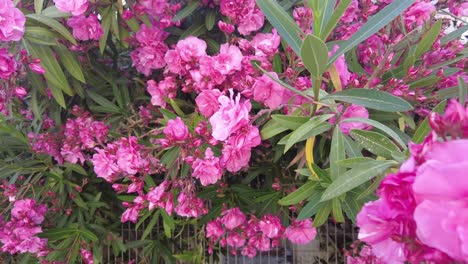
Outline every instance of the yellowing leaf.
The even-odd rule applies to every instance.
[[[338,91],[342,91],[342,86],[340,78],[337,70],[334,64],[328,69],[329,75],[330,73],[331,80],[337,92]]]

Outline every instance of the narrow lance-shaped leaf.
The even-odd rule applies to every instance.
[[[352,0],[341,0],[329,19],[324,29],[321,30],[320,38],[323,40],[326,40],[336,26]]]
[[[278,201],[279,204],[284,206],[296,204],[304,200],[310,196],[314,193],[314,190],[317,185],[317,182],[309,181],[295,191],[287,196],[283,198]]]
[[[346,171],[343,167],[340,166],[335,162],[345,159],[345,154],[344,137],[339,127],[340,126],[336,126],[334,130],[334,131],[331,144],[330,155],[330,163],[331,179],[335,179],[339,177]]]
[[[314,77],[319,78],[323,73],[326,69],[328,58],[328,51],[327,47],[323,41],[317,37],[311,35],[307,35],[301,47],[301,58],[305,66]]]
[[[458,76],[458,80],[459,96],[459,100],[460,104],[464,106],[465,104],[466,99],[467,95],[467,85],[465,81],[462,76]]]
[[[27,14],[26,17],[33,20],[37,21],[48,26],[56,31],[66,39],[72,43],[72,44],[76,45],[77,43],[73,36],[71,34],[62,24],[55,20],[46,16],[37,14]]]
[[[374,16],[370,17],[368,21],[349,39],[347,41],[340,45],[340,47],[329,60],[329,66],[340,56],[353,48],[363,41],[379,31],[381,29],[388,24],[405,10],[413,4],[416,0],[397,0],[399,1],[394,1]]]
[[[329,119],[334,115],[328,114],[324,115],[314,117],[306,123],[302,125],[292,133],[285,147],[285,153],[290,148],[296,143],[300,141],[306,139],[303,139],[311,130],[325,122],[325,121]],[[309,135],[309,137],[311,136],[313,135]]]
[[[386,92],[381,91],[373,89],[347,89],[347,90],[336,92],[325,97],[323,100],[329,99],[346,102],[363,106],[367,108],[383,111],[390,112],[403,112],[408,111],[413,109],[412,105],[403,99],[392,95]]]
[[[372,153],[376,155],[388,158],[392,158],[392,152],[400,152],[399,148],[389,139],[381,134],[376,132],[371,131],[359,130],[352,130],[351,135],[359,144]]]
[[[343,175],[335,180],[329,185],[325,191],[322,196],[321,201],[327,201],[339,196],[357,187],[371,179],[379,174],[383,173],[387,169],[392,166],[398,164],[394,161],[376,161],[372,162],[366,163],[361,166],[357,166],[352,169],[348,171]]]
[[[280,35],[289,45],[298,56],[301,56],[300,48],[302,43],[302,41],[299,36],[299,34],[303,35],[301,30],[288,13],[281,7],[276,0],[256,0],[257,5],[259,6],[265,16],[270,22]]]

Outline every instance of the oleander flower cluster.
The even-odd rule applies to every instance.
[[[349,263],[447,263],[468,260],[466,225],[467,190],[463,173],[468,132],[468,111],[465,107],[467,74],[466,46],[461,37],[468,6],[463,0],[372,0],[327,1],[204,0],[198,1],[148,0],[131,1],[75,0],[31,1],[0,0],[0,199],[0,251],[14,255],[4,261],[16,262],[16,257],[36,257],[43,263],[103,263],[104,256],[132,256],[124,251],[134,247],[138,253],[135,262],[157,251],[157,261],[180,260],[202,264],[208,254],[220,252],[253,258],[284,246],[286,241],[305,246],[319,236],[318,227],[329,221],[339,223],[357,221],[360,242],[347,251]],[[378,200],[369,192],[376,183],[374,177],[390,172],[377,189]],[[121,222],[135,229],[139,237],[128,236],[119,230]],[[449,99],[444,115],[434,112]],[[198,250],[189,249],[195,243],[208,245]],[[421,144],[411,143],[411,139],[424,138],[431,131]],[[345,178],[357,180],[343,184]],[[356,171],[366,170],[364,177]],[[452,19],[439,18],[440,13]],[[187,232],[193,237],[181,238]]]
[[[387,175],[381,183],[377,193],[380,199],[365,204],[357,218],[357,223],[360,228],[359,239],[371,247],[372,254],[369,254],[369,246],[361,256],[373,255],[378,258],[381,263],[404,263],[408,261],[412,263],[428,262],[441,263],[462,262],[467,259],[465,225],[467,220],[466,213],[468,209],[467,198],[466,168],[467,162],[464,154],[468,149],[467,133],[468,123],[468,108],[455,101],[450,101],[444,114],[431,113],[429,121],[432,131],[422,144],[410,144],[410,158],[405,161],[397,173]],[[355,263],[366,263],[364,257],[359,260]]]

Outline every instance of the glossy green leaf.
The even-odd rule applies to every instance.
[[[43,15],[50,18],[56,18],[67,17],[72,16],[70,15],[72,14],[59,11],[55,5],[52,5],[43,10],[41,13]]]
[[[319,78],[327,68],[328,55],[328,51],[327,47],[323,41],[317,37],[311,35],[307,35],[301,47],[301,58],[305,66],[314,77]]]
[[[173,17],[172,22],[175,22],[185,18],[189,16],[197,9],[199,5],[199,1],[193,1],[188,4]]]
[[[421,41],[417,44],[415,54],[416,59],[420,57],[431,48],[436,40],[437,40],[442,28],[442,20],[438,20],[435,24],[431,26],[427,33],[422,37]]]
[[[192,25],[184,31],[184,33],[180,36],[179,40],[184,39],[190,36],[194,36],[197,37],[205,33],[207,29],[204,23],[200,23],[198,24],[194,24]]]
[[[361,152],[362,150],[357,143],[352,140],[349,136],[345,136],[345,142],[344,140],[346,153],[347,154],[349,158],[353,158],[362,157],[362,153]]]
[[[321,201],[327,201],[339,196],[357,187],[373,178],[378,175],[384,172],[390,167],[397,164],[395,161],[374,161],[357,166],[352,169],[348,171],[340,177],[335,180],[330,184],[325,191],[322,196]]]
[[[355,33],[348,40],[341,44],[339,49],[332,56],[329,61],[329,67],[340,56],[358,45],[368,38],[376,33],[381,29],[391,22],[391,21],[402,13],[416,1],[414,0],[398,0],[391,3],[375,15],[371,16],[365,24]]]
[[[426,117],[422,123],[419,126],[412,138],[413,142],[418,144],[423,142],[424,138],[428,135],[431,129],[429,124],[428,117]],[[438,113],[442,113],[444,110],[447,103],[447,101],[445,100],[441,102],[431,111]]]
[[[276,0],[256,0],[257,5],[259,6],[265,16],[273,26],[277,30],[279,34],[289,45],[298,56],[301,56],[301,48],[302,41],[299,36],[302,32],[301,30],[289,14],[281,7]]]
[[[105,109],[107,112],[112,113],[120,113],[121,111],[119,107],[114,104],[106,98],[95,92],[91,90],[87,90],[86,92],[91,100],[92,100]]]
[[[323,204],[318,210],[314,218],[313,226],[316,227],[318,227],[322,225],[327,221],[330,214],[332,210],[332,203],[330,200],[329,202],[323,203]]]
[[[363,118],[346,118],[348,119],[341,120],[340,123],[357,122],[358,122],[370,125],[380,130],[388,135],[396,141],[403,149],[407,148],[405,143],[401,137],[390,128],[387,126],[377,121],[371,119]]]
[[[283,132],[288,130],[288,128],[286,127],[284,127],[278,124],[278,122],[274,120],[271,120],[265,124],[262,128],[260,132],[263,141],[270,138]]]
[[[321,31],[320,33],[320,37],[322,40],[326,40],[338,23],[344,13],[348,7],[352,0],[341,0],[329,19],[325,26]]]
[[[342,222],[341,223],[345,222],[345,219],[343,214],[342,207],[340,199],[336,198],[335,198],[333,199],[332,200],[332,211],[334,219],[338,222]]]
[[[335,179],[339,177],[346,171],[345,168],[342,167],[336,164],[336,162],[345,159],[345,152],[344,137],[339,127],[340,126],[336,126],[333,133],[330,150],[330,171],[331,179]]]
[[[62,24],[55,20],[51,18],[44,15],[34,14],[27,14],[26,17],[46,25],[53,29],[67,40],[71,42],[72,44],[76,45],[77,43],[73,36],[71,34]]]
[[[399,97],[394,96],[386,92],[381,91],[373,89],[347,89],[347,90],[336,92],[325,97],[323,100],[328,99],[336,100],[359,105],[372,109],[389,112],[401,112],[408,111],[413,109],[412,105],[403,99]]]
[[[206,28],[208,31],[212,30],[215,24],[216,20],[216,13],[213,9],[209,9],[205,17],[205,24]]]
[[[302,125],[298,128],[292,133],[285,147],[285,152],[290,149],[293,145],[313,135],[309,134],[314,128],[318,127],[324,123],[334,115],[330,114],[326,114],[324,115],[316,116],[312,118],[307,122]]]
[[[76,228],[52,228],[54,229],[49,229],[44,232],[38,234],[39,237],[43,238],[47,238],[49,242],[51,242],[64,239],[75,235],[76,231],[77,231]]]
[[[283,198],[278,201],[279,204],[284,206],[297,204],[298,203],[306,199],[312,195],[316,191],[315,189],[317,185],[317,182],[309,181],[303,185],[295,191]]]
[[[351,130],[351,136],[363,147],[375,155],[384,157],[388,158],[392,158],[392,152],[400,152],[400,149],[389,139],[383,135],[379,133],[371,131],[361,130]]]
[[[99,41],[99,49],[101,54],[103,54],[107,44],[107,41],[110,30],[110,28],[112,20],[112,16],[115,15],[112,10],[113,10],[111,6],[110,6],[103,11],[101,15],[102,15],[102,21],[101,25],[102,27],[103,33]]]
[[[467,84],[461,75],[459,75],[458,78],[458,82],[459,96],[459,100],[460,104],[464,106],[466,101],[467,93]]]
[[[466,32],[468,31],[468,24],[465,25],[449,33],[441,38],[440,43],[442,45],[444,45],[448,43],[453,40],[458,38]]]
[[[275,120],[278,125],[289,129],[294,130],[296,129],[311,119],[308,117],[300,116],[280,115],[271,115],[272,119]]]
[[[35,13],[37,14],[41,14],[44,2],[44,0],[34,0],[34,5]]]
[[[54,49],[58,56],[59,61],[60,61],[65,68],[74,78],[83,83],[85,83],[85,79],[80,64],[79,64],[77,59],[68,49],[68,48],[61,44],[56,45]]]
[[[297,218],[298,220],[302,220],[308,218],[309,218],[315,215],[320,207],[324,205],[323,203],[320,203],[320,199],[323,193],[316,191],[308,200],[307,204],[301,209]]]

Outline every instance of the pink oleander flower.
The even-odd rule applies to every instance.
[[[349,118],[368,118],[369,114],[366,108],[362,106],[356,105],[352,105],[348,107],[347,107],[341,116],[338,122],[339,122],[339,127],[343,134],[348,135],[350,134],[351,130],[356,129],[367,130],[369,130],[373,127],[369,125],[364,123],[358,122],[341,122]],[[336,121],[335,117],[334,117],[330,119],[330,123],[335,123]],[[339,113],[342,109],[341,104],[338,108]]]
[[[167,76],[162,80],[158,83],[157,83],[153,80],[148,80],[147,83],[147,89],[148,93],[152,96],[151,101],[152,104],[156,106],[160,106],[164,108],[165,108],[167,104],[166,103],[165,98],[172,98],[173,94],[176,92],[177,88],[176,80],[175,78],[171,76]]]
[[[219,21],[218,22],[218,26],[221,31],[227,34],[230,34],[234,32],[235,28],[232,24],[227,23],[221,20]]]
[[[236,232],[234,231],[230,231],[232,232],[229,232],[227,237],[226,240],[227,245],[232,246],[230,247],[238,248],[242,247],[245,243],[246,240],[240,235]]]
[[[152,69],[158,69],[162,68],[167,64],[164,60],[165,52],[166,54],[167,46],[162,42],[160,42],[150,46],[143,46],[138,48],[131,52],[132,66],[134,66],[138,71],[142,73],[146,76],[150,76]]]
[[[429,246],[440,250],[456,260],[461,261],[468,259],[468,230],[466,229],[468,221],[468,180],[466,176],[468,168],[468,159],[466,155],[468,148],[468,139],[460,139],[435,144],[424,156],[424,161],[417,170],[416,177],[414,181],[413,188],[417,202],[417,206],[414,213],[414,217],[417,227],[417,236],[423,243]]]
[[[238,94],[235,98],[231,89],[230,92],[231,94],[230,98],[224,95],[219,97],[218,100],[220,104],[220,109],[215,113],[211,116],[210,121],[212,128],[212,136],[216,139],[222,141],[226,140],[230,135],[238,131],[238,130],[249,122],[249,113],[251,109],[251,105],[249,101],[241,101],[240,94]]]
[[[19,41],[23,37],[25,30],[25,22],[26,20],[24,15],[19,9],[15,7],[12,0],[0,0],[0,41]]]
[[[234,208],[223,211],[222,215],[221,222],[227,229],[232,230],[237,227],[238,227],[244,223],[246,219],[246,216],[241,212],[239,208]]]
[[[250,34],[250,33],[258,30],[263,26],[264,22],[264,16],[260,9],[255,9],[255,10],[251,12],[242,19],[238,24],[238,32],[241,34],[246,36]]]
[[[294,219],[290,225],[290,226],[286,228],[285,233],[285,235],[292,243],[299,244],[303,245],[308,243],[314,239],[317,233],[316,229],[312,226],[312,221],[309,219],[300,220],[300,221]]]
[[[143,0],[138,3],[143,7],[144,7],[145,11],[146,12],[151,15],[155,17],[157,17],[162,14],[163,14],[164,11],[168,1],[166,0]]]
[[[0,48],[0,78],[6,80],[10,78],[16,71],[17,67],[17,63],[13,55],[9,54],[7,49],[6,48],[2,48],[1,50]]]
[[[221,45],[218,55],[214,56],[212,61],[212,65],[213,69],[223,75],[228,75],[233,73],[242,69],[242,62],[243,56],[240,50],[237,46],[226,44]]]
[[[186,62],[190,62],[194,60],[198,60],[200,58],[204,56],[206,56],[206,51],[207,45],[205,41],[201,39],[191,36],[179,41],[176,45],[176,50],[178,53],[181,59]]]
[[[83,16],[85,15],[75,16],[67,20],[67,25],[73,29],[73,35],[76,39],[84,41],[91,40],[99,40],[103,33],[102,28],[96,15],[91,13],[88,17]]]
[[[258,225],[260,229],[264,234],[266,236],[269,238],[275,238],[281,235],[282,235],[282,225],[280,220],[277,216],[269,215],[265,215],[260,221]]]
[[[230,137],[227,142],[224,146],[222,150],[221,165],[229,171],[234,173],[238,171],[244,167],[247,167],[251,156],[251,148],[257,146],[261,143],[261,139],[259,131],[257,127],[250,125],[243,127],[241,133]]]
[[[92,156],[91,162],[93,163],[94,169],[96,176],[104,179],[108,182],[114,182],[119,172],[119,167],[116,162],[115,149],[116,151],[117,146],[113,144],[108,144],[106,149],[96,149],[96,153]],[[115,151],[109,151],[113,149]]]
[[[431,3],[427,3],[422,1],[418,1],[409,8],[404,14],[405,22],[407,26],[412,25],[410,24],[414,23],[418,26],[420,26],[424,25],[424,23],[430,19],[432,12],[433,14],[436,10],[435,6]]]
[[[271,56],[275,54],[276,53],[281,42],[281,38],[280,37],[277,33],[276,29],[272,29],[272,33],[259,33],[254,36],[251,42],[252,47],[255,49],[255,56]]]
[[[199,217],[208,213],[208,210],[204,204],[203,200],[197,197],[193,194],[188,193],[181,192],[183,193],[180,193],[177,199],[178,203],[177,207],[173,210],[180,216],[185,217],[191,217],[195,218]]]
[[[167,195],[166,189],[169,187],[170,182],[168,181],[164,181],[158,186],[153,188],[148,192],[147,197],[147,198],[149,202],[149,210],[151,210],[159,206],[160,207],[164,208],[166,203],[163,200]]]
[[[205,152],[205,157],[203,160],[198,158],[194,162],[192,166],[193,168],[193,176],[199,180],[203,186],[207,186],[211,184],[215,184],[222,177],[223,171],[221,167],[220,168],[220,163],[219,158],[215,157],[211,149],[212,148],[207,148]]]
[[[85,264],[94,264],[94,261],[92,252],[83,248],[80,250],[80,254],[82,259]]]
[[[87,11],[88,7],[88,0],[54,0],[55,5],[57,9],[63,12],[71,13],[74,16],[79,16],[83,14]]]
[[[34,72],[38,74],[43,74],[47,71],[41,66],[41,62],[40,59],[36,59],[38,58],[34,59],[33,59],[31,63],[29,64],[29,68]]]
[[[134,223],[136,223],[138,219],[138,217],[139,211],[137,207],[128,207],[124,212],[121,217],[121,222],[124,223],[130,221]]]
[[[180,117],[175,118],[177,119],[172,119],[168,121],[166,127],[163,131],[169,141],[182,141],[189,137],[189,132],[187,127],[184,122]]]
[[[139,152],[145,147],[137,143],[138,138],[132,136],[128,138],[122,138],[116,142],[119,146],[116,152],[117,164],[119,168],[124,174],[133,175],[139,172],[145,171],[149,164],[149,161],[143,157],[142,153]]]
[[[252,88],[253,92],[254,100],[263,103],[271,109],[275,109],[279,107],[285,100],[284,96],[285,92],[285,88],[271,79],[268,75],[264,74],[256,80]],[[269,72],[269,74],[278,79],[277,74],[273,72]]]
[[[217,89],[213,89],[211,90],[204,90],[196,97],[195,101],[200,113],[206,117],[209,118],[216,112],[218,111],[220,107],[218,102],[218,98],[222,95],[220,91]]]
[[[27,92],[25,88],[20,86],[21,87],[16,87],[14,91],[15,96],[22,100],[27,94]]]
[[[208,222],[206,226],[206,237],[208,238],[216,241],[217,240],[223,236],[225,232],[224,231],[219,220],[214,220],[209,222]]]

